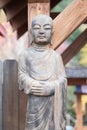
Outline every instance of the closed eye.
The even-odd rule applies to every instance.
[[[47,27],[43,28],[46,30],[51,30],[51,28]]]
[[[51,30],[51,26],[47,25],[45,25],[44,28],[46,30]]]
[[[40,29],[40,26],[39,25],[35,25],[34,24],[33,29]]]

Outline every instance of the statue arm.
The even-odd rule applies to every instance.
[[[37,82],[35,80],[30,77],[27,71],[26,60],[26,56],[27,55],[23,54],[19,56],[18,63],[18,78],[19,86],[19,90],[23,90],[24,92],[24,93],[28,94],[31,93],[31,89],[32,83]]]

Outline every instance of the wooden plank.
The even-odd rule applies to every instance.
[[[68,85],[84,85],[82,84],[87,85],[87,67],[75,67],[73,68],[65,68],[66,73],[68,82]]]
[[[15,60],[6,60],[3,65],[3,100],[2,98],[3,102],[1,103],[3,103],[2,107],[3,113],[2,111],[3,117],[2,121],[3,125],[3,130],[19,130],[18,127],[18,120],[19,122],[18,117],[18,90],[17,86],[18,88],[17,79],[18,79],[17,76],[17,64]]]
[[[73,42],[62,54],[62,56],[64,64],[68,63],[70,59],[71,61],[71,57],[72,59],[79,51],[87,42],[87,29]]]
[[[53,0],[55,1],[51,0],[50,5],[51,9],[57,5],[61,0]]]
[[[50,15],[52,19],[56,18],[60,13],[61,12],[50,12]],[[87,24],[87,20],[83,22],[83,24]]]
[[[51,0],[28,0],[28,3],[42,3],[49,2]]]
[[[50,7],[49,3],[29,3],[28,6],[28,21],[29,21],[28,25],[30,29],[30,25],[33,17],[39,14],[44,14],[49,15]]]
[[[50,0],[46,0],[48,1],[44,0],[38,2],[40,3],[36,2],[39,0],[34,0],[30,1],[31,0],[27,1],[29,2],[28,5],[28,29],[30,33],[31,20],[32,22],[33,17],[39,14],[44,14],[49,15],[50,13]],[[29,36],[30,38],[30,34],[29,32]],[[32,3],[35,2],[37,3]],[[43,2],[42,3],[42,1],[43,1]],[[30,40],[30,39],[29,38],[29,40]]]
[[[21,27],[18,28],[17,33],[17,38],[21,37],[28,29],[28,22],[24,23]],[[26,42],[26,44],[27,44],[27,43]]]
[[[28,95],[24,94],[24,92],[19,92],[19,129],[17,130],[24,130],[25,126],[26,113],[27,103],[27,96]]]
[[[87,24],[87,20],[83,23],[86,24]]]
[[[51,12],[50,15],[52,19],[56,18],[56,16],[57,16],[61,13],[59,12]]]
[[[13,31],[17,29],[23,25],[24,25],[25,22],[26,24],[27,18],[26,20],[27,16],[27,12],[26,7],[14,17],[9,21],[11,22],[13,27]]]
[[[2,66],[2,62],[0,60],[0,130],[2,130],[2,81],[3,83],[2,79],[3,77],[2,70],[3,72]]]
[[[7,18],[8,21],[18,14],[22,9],[23,11],[23,8],[26,8],[26,13],[27,11],[27,0],[22,0],[20,3],[20,0],[19,1],[15,0],[16,1],[12,1],[5,6],[4,7],[4,11],[6,12]],[[19,17],[20,17],[20,16],[19,15]]]
[[[84,85],[82,84],[87,85],[87,78],[67,78],[68,82],[68,85]]]
[[[55,30],[53,37],[52,42],[53,40],[53,44],[52,48],[55,49],[70,35],[73,31],[87,19],[87,0],[73,0],[69,6],[64,9],[61,14],[56,17],[53,22],[54,26],[54,32]]]
[[[68,67],[66,68],[65,69],[66,73],[68,78],[81,78],[79,79],[84,78],[82,79],[86,78],[87,80],[87,67]]]
[[[87,95],[87,93],[81,93],[83,92],[80,93],[76,92],[73,94],[78,95]],[[87,87],[87,86],[86,85],[86,87]],[[82,128],[82,130],[83,130],[83,129]]]
[[[82,129],[80,130],[87,130],[87,126],[82,126]],[[79,130],[79,129],[78,128],[78,130]]]
[[[81,102],[82,104],[81,99],[81,95],[77,95],[76,98],[76,120],[77,118],[76,130],[83,130],[82,127],[82,106]]]
[[[6,4],[10,2],[12,0],[0,0],[0,8],[3,8]]]

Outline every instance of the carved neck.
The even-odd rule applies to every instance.
[[[49,44],[45,45],[40,45],[33,43],[32,46],[36,51],[45,51],[49,48]]]

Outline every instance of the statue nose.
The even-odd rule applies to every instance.
[[[44,30],[42,28],[39,32],[40,34],[44,34]]]

